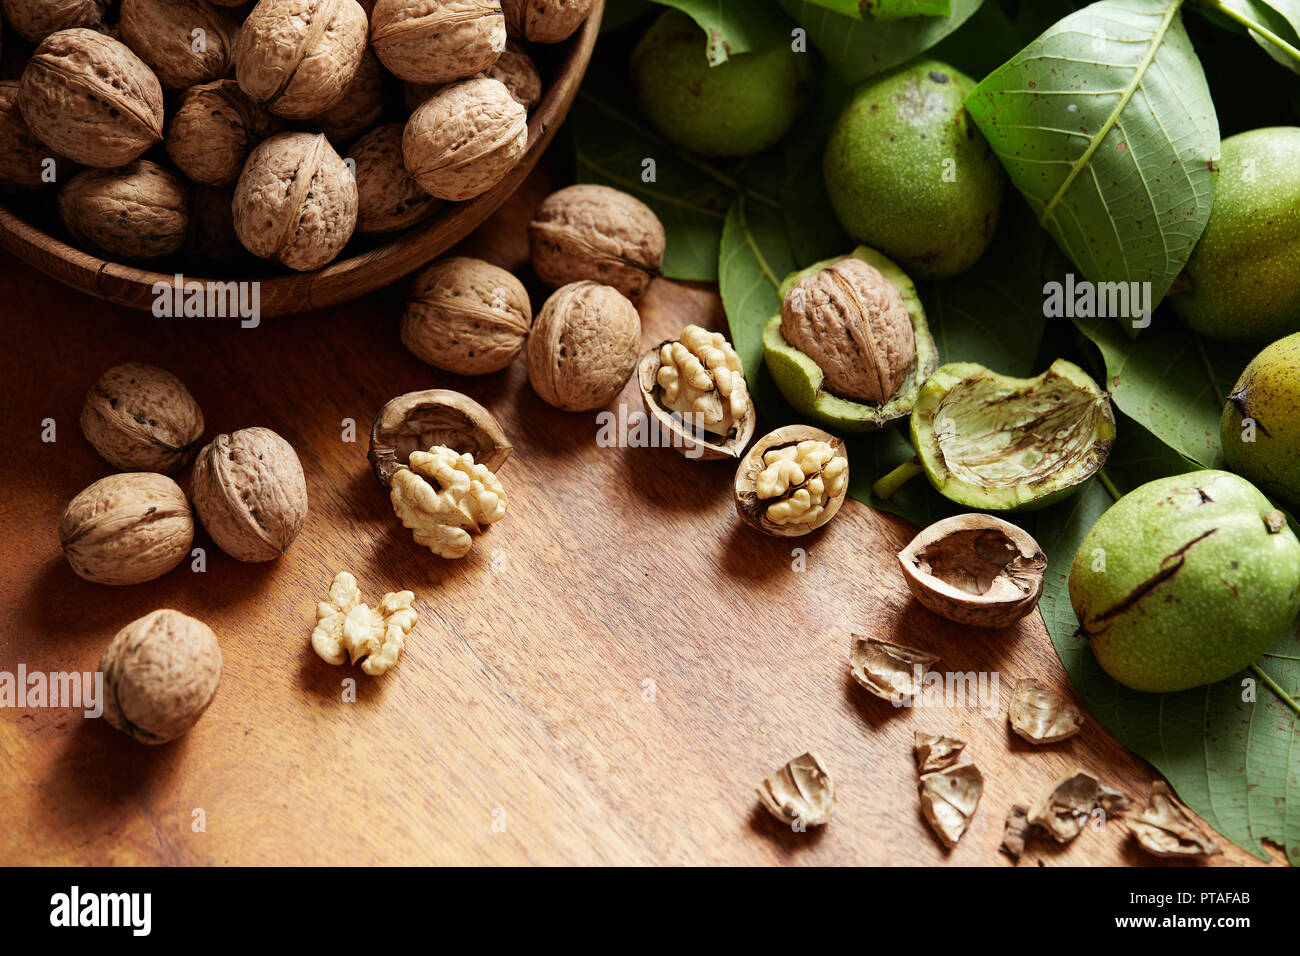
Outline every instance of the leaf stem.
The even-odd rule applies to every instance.
[[[1252,21],[1244,15],[1224,5],[1218,0],[1198,0],[1198,6],[1213,10],[1244,27],[1249,31],[1260,35],[1278,47],[1294,59],[1300,62],[1300,50],[1275,34],[1262,24]]]
[[[914,456],[878,480],[873,486],[872,490],[874,495],[881,500],[887,500],[904,484],[924,472],[918,456]]]
[[[1298,715],[1300,715],[1300,703],[1285,691],[1256,664],[1251,663],[1250,668],[1257,676],[1278,698]]]
[[[1111,496],[1113,500],[1118,501],[1123,496],[1105,470],[1103,469],[1098,472],[1098,480]]]

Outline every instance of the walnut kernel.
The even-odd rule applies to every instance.
[[[830,521],[838,511],[847,494],[849,473],[847,457],[842,440],[809,426],[794,425],[778,429],[757,442],[742,461],[735,478],[735,503],[740,516],[760,531],[777,536],[797,536],[809,533]]]
[[[317,624],[311,636],[312,649],[327,663],[338,666],[349,660],[354,665],[361,661],[362,671],[372,676],[379,676],[394,667],[404,647],[405,639],[418,621],[418,614],[411,606],[415,594],[408,590],[386,593],[374,609],[363,603],[355,578],[349,572],[339,572],[330,586],[327,600],[317,605]]]
[[[479,533],[484,525],[495,523],[505,516],[507,508],[506,494],[500,481],[484,464],[476,463],[469,453],[460,454],[445,446],[435,446],[426,452],[415,451],[410,454],[407,467],[398,469],[393,475],[390,497],[395,513],[404,526],[413,531],[415,541],[444,558],[461,558],[468,553],[472,545],[470,532]]]

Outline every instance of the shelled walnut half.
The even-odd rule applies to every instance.
[[[840,439],[818,429],[801,425],[791,425],[776,430],[759,440],[741,462],[735,478],[734,497],[737,511],[745,521],[766,534],[789,537],[807,534],[829,522],[839,510],[847,493],[849,474],[847,455]]]
[[[739,458],[752,437],[757,418],[748,391],[740,358],[723,335],[693,325],[685,328],[677,341],[664,342],[644,356],[639,365],[638,377],[643,403],[648,413],[671,435],[678,439],[673,445],[687,457],[708,459]]]
[[[355,665],[360,661],[363,672],[372,676],[379,676],[394,667],[404,647],[405,639],[418,621],[418,614],[412,607],[414,593],[408,590],[386,593],[374,609],[363,603],[355,577],[345,571],[337,574],[328,592],[328,599],[317,605],[317,625],[311,636],[312,649],[326,662],[336,666],[348,661]]]
[[[492,524],[504,517],[507,509],[507,498],[500,480],[487,468],[467,453],[460,454],[445,446],[435,446],[426,451],[415,451],[410,454],[407,466],[399,469],[393,475],[390,496],[395,512],[405,527],[411,530],[417,543],[427,547],[442,558],[463,558],[472,546],[471,533],[479,533],[484,525]]]

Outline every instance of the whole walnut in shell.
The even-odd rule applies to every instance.
[[[339,101],[332,107],[315,118],[314,123],[334,143],[346,142],[374,126],[381,116],[386,105],[384,71],[375,55],[367,49],[356,74]]]
[[[496,62],[484,72],[485,76],[502,82],[515,100],[529,111],[539,103],[543,94],[542,79],[533,61],[519,44],[511,39]],[[407,81],[404,85],[404,101],[409,109],[413,110],[446,84],[411,83]]]
[[[341,100],[361,65],[368,27],[365,11],[353,0],[260,0],[240,29],[233,56],[238,84],[252,99],[278,115],[291,119],[307,119],[323,113]]]
[[[561,189],[543,201],[528,229],[532,261],[538,276],[553,288],[586,279],[610,285],[633,299],[643,293],[662,267],[666,239],[663,225],[648,206],[628,194],[606,186],[581,184]]]
[[[354,162],[358,201],[357,232],[363,234],[377,234],[405,229],[428,217],[438,205],[438,201],[424,191],[405,168],[402,155],[404,124],[394,123],[378,127],[358,139],[348,151],[348,157]]]
[[[582,281],[562,287],[549,298],[537,319],[527,347],[528,376],[534,390],[546,402],[565,411],[585,411],[604,407],[618,395],[636,367],[640,348],[640,316],[631,302],[614,288],[591,281]]]
[[[825,374],[825,389],[841,397],[880,405],[889,401],[898,392],[915,357],[916,347],[912,322],[898,289],[876,267],[850,256],[797,283],[787,293],[782,307],[781,333],[788,342],[811,358]]]
[[[479,259],[453,257],[434,263],[416,279],[402,320],[401,337],[404,345],[418,358],[440,369],[463,375],[488,374],[509,366],[524,344],[532,321],[531,305],[526,289],[512,273]]]
[[[449,85],[421,104],[409,119],[403,139],[404,162],[419,184],[431,195],[449,201],[463,201],[484,194],[502,181],[526,154],[528,142],[527,112],[500,81],[481,76]]]
[[[4,20],[29,42],[38,43],[54,32],[61,30],[78,27],[94,28],[102,24],[109,0],[2,0]]]
[[[218,78],[228,73],[237,25],[233,15],[202,0],[122,0],[119,24],[122,40],[150,66],[164,85],[178,90]]]
[[[85,580],[110,585],[130,585],[152,580],[175,568],[189,552],[195,530],[190,506],[180,487],[170,477],[150,472],[129,472],[111,475],[93,483],[72,499],[60,518],[59,533],[62,548],[72,569]]]
[[[198,184],[216,186],[232,183],[240,176],[249,150],[281,125],[278,119],[252,101],[232,79],[220,79],[213,82],[195,85],[179,93],[165,139],[166,153],[184,174]]]
[[[193,470],[191,484],[194,506],[206,531],[228,555],[245,562],[265,562],[280,557],[296,539],[308,510],[306,484],[301,464],[292,446],[270,428],[254,427],[219,436],[199,452]]]
[[[77,174],[62,187],[58,199],[59,210],[65,224],[81,242],[123,259],[144,260],[170,255],[182,247],[188,230],[190,205],[189,189],[182,179],[167,169],[147,160],[138,159],[118,169],[90,169]]]
[[[195,399],[179,379],[163,369],[139,363],[127,363],[109,368],[89,390],[80,417],[81,428],[88,441],[105,460],[119,469],[171,473],[180,469],[193,457],[204,428],[204,417]]]
[[[58,179],[60,159],[31,132],[18,106],[18,81],[2,81],[0,85],[0,184],[27,189],[39,188]]]
[[[507,29],[510,36],[538,43],[559,43],[571,36],[586,19],[594,6],[594,0],[501,0]]]
[[[222,657],[217,638],[207,625],[177,611],[162,608],[135,620],[119,631],[104,651],[98,668],[104,677],[103,715],[110,725],[144,744],[162,744],[180,737],[196,723],[214,698],[221,677]]]
[[[506,44],[506,29],[499,0],[378,0],[371,15],[370,39],[374,50],[387,69],[401,79],[421,83],[445,83],[482,72],[495,62]]]
[[[125,44],[92,30],[77,28],[57,32],[44,39],[27,65],[20,81],[19,106],[31,131],[52,149],[75,162],[94,167],[113,168],[129,163],[162,138],[164,110],[162,89],[154,73]]]
[[[236,231],[243,245],[254,254],[300,271],[314,270],[334,260],[352,236],[356,224],[358,207],[357,185],[350,170],[323,135],[291,132],[279,134],[264,141],[249,156],[236,188],[233,210]]]

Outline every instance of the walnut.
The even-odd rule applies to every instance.
[[[301,464],[291,445],[271,429],[254,427],[219,436],[198,453],[191,478],[194,507],[210,536],[226,553],[242,562],[263,562],[280,557],[296,539],[308,510],[307,491]]]
[[[314,123],[332,142],[339,143],[351,140],[372,127],[378,122],[386,103],[384,73],[379,61],[371,51],[367,49],[356,74],[346,89],[342,98],[332,107],[315,118]]]
[[[260,0],[240,29],[233,56],[238,84],[252,99],[278,115],[291,119],[307,119],[318,115],[333,107],[344,95],[360,67],[366,45],[367,23],[366,13],[355,0]]]
[[[119,24],[122,40],[150,66],[165,86],[180,89],[219,78],[227,73],[230,67],[232,47],[238,26],[232,14],[214,7],[203,0],[122,0]]]
[[[182,179],[167,169],[147,160],[138,159],[118,169],[90,169],[77,174],[63,186],[58,197],[59,214],[71,232],[82,242],[121,259],[146,260],[169,255],[179,250],[184,243],[189,224],[190,201],[188,188]]]
[[[742,461],[735,478],[734,497],[737,510],[743,519],[759,530],[775,536],[798,536],[806,534],[828,523],[839,510],[847,494],[849,473],[848,461],[843,442],[830,434],[809,426],[793,425],[777,429],[758,441]]]
[[[495,62],[506,45],[506,30],[499,0],[378,0],[371,16],[370,40],[375,52],[388,70],[401,79],[422,83],[444,83],[471,76],[485,70]]]
[[[502,82],[515,100],[530,111],[542,98],[543,86],[541,77],[533,61],[520,45],[511,39],[497,61],[482,74]],[[412,111],[447,84],[406,82],[404,86],[404,102]]]
[[[354,576],[347,572],[339,572],[329,588],[328,600],[317,605],[317,625],[311,636],[312,649],[327,663],[338,666],[349,660],[354,665],[361,661],[362,670],[372,676],[379,676],[395,666],[403,648],[406,637],[418,621],[418,615],[411,606],[415,594],[408,590],[387,593],[373,610],[363,602]]]
[[[512,37],[540,43],[559,43],[571,36],[587,18],[595,4],[595,0],[502,0],[507,30]]]
[[[348,149],[348,158],[354,162],[357,193],[357,232],[361,234],[377,234],[405,229],[425,219],[435,211],[439,202],[423,190],[405,168],[402,155],[403,123],[394,123],[380,126],[361,137]]]
[[[243,168],[247,155],[254,145],[282,125],[278,119],[252,101],[232,79],[221,79],[213,82],[193,86],[179,94],[166,135],[165,146],[168,156],[194,182],[205,185],[220,186],[235,182]]]
[[[172,473],[186,465],[194,454],[204,429],[204,417],[195,399],[179,379],[163,369],[139,363],[126,363],[109,368],[89,390],[80,417],[81,428],[88,441],[107,462],[122,470]]]
[[[463,375],[480,375],[498,371],[509,365],[524,346],[532,321],[531,305],[525,287],[510,272],[478,259],[455,257],[435,262],[416,279],[403,316],[401,331],[402,342],[416,357],[440,369]]]
[[[108,476],[93,483],[72,499],[60,519],[59,534],[64,554],[75,573],[89,581],[112,585],[130,585],[152,580],[175,568],[188,555],[194,532],[192,513],[183,491],[172,479],[156,473],[130,472]]]
[[[236,232],[246,248],[257,255],[300,271],[315,270],[335,259],[354,233],[357,217],[357,186],[352,173],[323,135],[292,132],[279,134],[264,141],[249,156],[236,188],[233,210]]]
[[[602,282],[633,298],[642,294],[662,267],[665,245],[665,229],[655,214],[645,204],[627,194],[603,185],[575,185],[553,193],[540,205],[529,228],[532,263],[539,277],[553,288],[584,279]]]
[[[813,752],[808,752],[789,761],[764,780],[757,789],[761,804],[776,818],[786,824],[820,826],[829,822],[834,808],[835,792],[833,780],[818,755]]]
[[[824,372],[826,389],[839,397],[882,405],[898,392],[916,355],[916,347],[912,323],[899,290],[873,266],[850,256],[797,283],[787,293],[782,308],[781,333],[789,343],[812,359]]]
[[[31,132],[18,106],[19,82],[3,80],[0,84],[0,184],[32,190],[57,181],[62,168],[68,164],[55,154]]]
[[[385,489],[390,489],[393,475],[407,464],[411,453],[439,445],[448,447],[458,452],[471,454],[475,461],[495,473],[501,470],[513,450],[500,425],[485,407],[462,393],[443,389],[433,389],[403,394],[387,402],[376,417],[372,427],[368,457],[372,464],[376,478]]]
[[[587,280],[562,287],[549,298],[538,317],[527,347],[528,378],[538,396],[550,404],[565,411],[586,411],[604,407],[618,395],[636,367],[641,333],[640,317],[634,305],[616,289]]]
[[[2,0],[4,20],[29,42],[39,43],[51,34],[60,30],[79,27],[95,28],[103,22],[109,0]]]
[[[455,559],[465,556],[472,546],[471,532],[478,533],[484,525],[494,523],[504,517],[507,507],[505,491],[499,479],[485,465],[475,462],[471,454],[458,452],[445,446],[433,446],[428,452],[416,451],[410,453],[407,467],[399,468],[392,476],[390,497],[395,513],[404,526],[413,531],[415,541],[442,557]]]
[[[502,82],[481,76],[449,85],[423,102],[410,117],[404,134],[403,151],[406,167],[426,191],[442,200],[464,201],[485,193],[502,181],[524,156],[528,142],[527,112],[510,94]]]
[[[24,70],[20,83],[19,106],[32,132],[53,150],[82,165],[112,169],[129,163],[162,138],[164,109],[161,85],[150,69],[125,44],[92,30],[79,28],[56,32],[42,42]]]
[[[104,678],[103,716],[110,725],[144,744],[162,744],[182,736],[198,721],[215,696],[221,677],[222,657],[217,637],[206,624],[172,609],[160,609],[135,620],[119,631],[104,651],[98,666]]]

